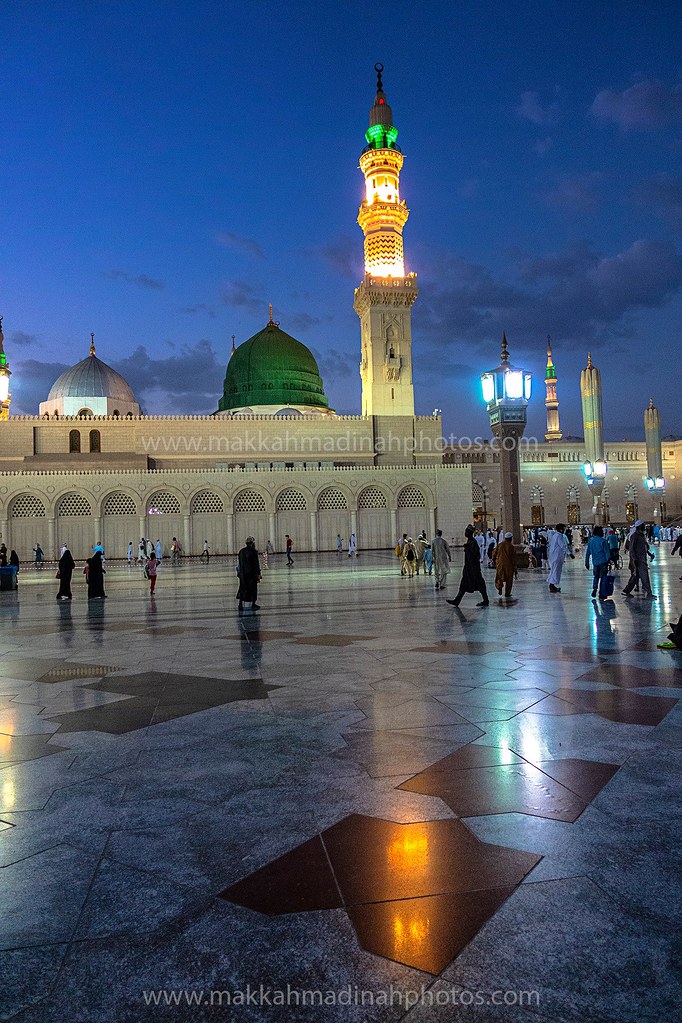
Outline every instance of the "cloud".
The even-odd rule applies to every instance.
[[[287,332],[296,331],[305,332],[319,325],[323,322],[322,318],[313,316],[305,312],[287,314],[286,319]],[[327,317],[328,320],[332,318]]]
[[[558,181],[555,188],[545,194],[544,199],[546,203],[560,209],[572,212],[587,212],[596,209],[599,203],[599,199],[595,187],[601,179],[601,174],[594,172],[590,174],[578,176],[562,176]]]
[[[24,359],[12,363],[12,376],[11,383],[12,403],[11,410],[13,415],[21,414],[32,415],[37,415],[39,403],[46,400],[50,389],[58,377],[70,367],[60,362],[48,363],[33,359]]]
[[[535,141],[533,148],[537,155],[543,157],[553,148],[554,142],[552,138],[546,135],[544,138],[540,138]]]
[[[537,125],[553,125],[558,121],[560,110],[558,102],[543,104],[538,93],[534,91],[526,91],[522,94],[520,102],[516,109],[518,115]]]
[[[660,216],[678,230],[682,230],[682,177],[674,177],[668,174],[662,173],[643,183],[635,196],[643,205],[656,208]]]
[[[225,374],[225,365],[219,362],[210,342],[202,339],[192,346],[180,345],[164,358],[154,358],[143,345],[138,346],[132,354],[115,362],[115,369],[123,375],[134,391],[138,401],[142,404],[142,398],[156,392],[163,392],[177,399],[184,394],[195,398],[211,394],[215,403],[218,390]],[[172,412],[177,406],[172,399],[166,406],[166,410]]]
[[[325,391],[329,398],[329,384],[334,382],[359,376],[359,359],[357,355],[352,356],[347,352],[332,348],[322,352],[318,349],[310,347],[318,365],[319,371],[325,386]]]
[[[523,349],[537,348],[538,341],[548,333],[563,339],[565,343],[597,346],[636,334],[634,318],[639,310],[664,306],[682,287],[682,258],[670,243],[642,238],[614,257],[599,255],[584,241],[559,252],[538,258],[512,252],[513,265],[508,281],[479,265],[467,263],[462,257],[444,253],[433,266],[432,279],[448,281],[442,288],[434,287],[425,302],[424,290],[414,312],[414,332],[427,338],[442,352],[451,358],[452,346],[464,341],[475,348],[487,347],[506,330],[513,346]]]
[[[25,332],[16,330],[10,336],[10,340],[13,345],[19,347],[23,347],[33,345],[37,340],[37,335],[25,333]]]
[[[215,306],[211,304],[203,303],[199,303],[192,306],[179,307],[178,312],[188,314],[203,314],[207,315],[211,318],[215,318],[217,314]]]
[[[165,284],[144,274],[135,276],[121,270],[112,270],[108,271],[102,271],[102,275],[112,280],[117,280],[124,281],[142,288],[157,290],[161,290],[165,288]]]
[[[601,90],[596,96],[590,109],[591,114],[599,120],[616,123],[624,130],[648,130],[662,127],[682,121],[682,84],[671,86],[656,80],[641,80],[622,92],[609,89]]]
[[[267,313],[268,305],[265,299],[257,294],[253,286],[247,282],[241,281],[232,281],[227,283],[221,288],[220,299],[223,304],[232,307],[242,308],[255,315],[262,316]]]
[[[315,259],[323,258],[342,278],[357,282],[361,280],[364,275],[364,270],[362,256],[362,249],[358,248],[357,239],[347,236],[342,236],[330,245],[324,246],[317,250],[311,250],[307,253]]]
[[[246,253],[257,258],[264,259],[265,255],[260,245],[253,239],[242,237],[226,230],[218,233],[217,240],[220,244]]]

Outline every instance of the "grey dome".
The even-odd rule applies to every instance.
[[[94,355],[90,355],[60,375],[51,388],[47,400],[52,401],[65,398],[109,398],[123,403],[136,404],[136,398],[129,385],[122,376]]]

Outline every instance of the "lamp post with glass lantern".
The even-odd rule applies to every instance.
[[[512,365],[509,360],[508,343],[504,333],[502,343],[500,366],[481,375],[481,381],[483,398],[486,403],[492,433],[497,441],[500,461],[502,501],[501,514],[503,531],[512,533],[515,544],[521,542],[520,497],[520,471],[519,442],[524,432],[527,420],[527,408],[531,392],[531,374]]]

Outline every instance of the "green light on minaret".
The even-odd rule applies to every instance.
[[[365,134],[365,137],[369,146],[374,149],[381,149],[386,148],[390,149],[395,148],[395,144],[398,134],[398,129],[391,125],[387,126],[380,124],[376,124],[370,126]]]

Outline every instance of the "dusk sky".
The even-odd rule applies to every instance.
[[[501,333],[506,330],[513,361],[535,372],[528,435],[543,436],[545,339],[552,335],[563,432],[581,434],[579,376],[589,350],[603,374],[605,435],[612,440],[643,437],[643,411],[651,394],[661,411],[663,434],[682,433],[680,350],[682,319],[682,99],[680,3],[606,0],[526,3],[358,3],[180,0],[136,2],[9,0],[1,7],[2,81],[0,96],[0,307],[12,377],[12,414],[35,413],[58,373],[87,355],[90,330],[96,333],[97,354],[127,378],[146,413],[212,413],[221,391],[233,333],[241,343],[266,325],[269,301],[282,328],[313,349],[330,403],[338,412],[360,412],[359,322],[353,310],[353,290],[363,276],[362,233],[355,221],[364,186],[358,163],[376,85],[374,62],[384,63],[384,86],[406,158],[400,187],[411,213],[404,234],[407,269],[418,272],[420,295],[413,309],[413,356],[417,413],[443,408],[445,433],[487,436],[487,415],[480,399],[479,374],[498,363]]]

